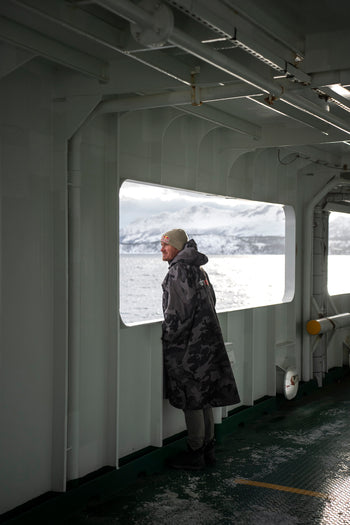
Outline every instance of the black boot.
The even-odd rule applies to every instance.
[[[206,465],[208,466],[212,466],[216,463],[215,450],[215,439],[213,439],[207,443],[204,447],[204,460]]]
[[[193,450],[188,445],[188,450],[179,453],[173,458],[168,461],[168,466],[175,469],[194,470],[201,470],[205,468],[205,464],[203,452],[203,447],[197,450]]]

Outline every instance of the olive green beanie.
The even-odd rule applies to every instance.
[[[179,250],[182,250],[187,242],[188,241],[188,237],[185,231],[181,229],[173,229],[163,234],[161,238],[161,242],[172,246]]]

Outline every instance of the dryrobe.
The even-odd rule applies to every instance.
[[[162,334],[165,384],[165,393],[172,406],[183,409],[197,409],[237,404],[240,400],[232,370],[227,354],[215,307],[215,295],[206,273],[201,267],[208,262],[208,258],[197,250],[195,240],[190,240],[169,264],[169,270],[162,284],[163,292],[163,306],[164,320],[162,324]]]

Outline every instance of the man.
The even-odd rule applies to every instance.
[[[161,238],[161,249],[163,260],[168,262],[169,270],[162,284],[163,292],[163,306],[164,320],[162,324],[162,336],[164,363],[165,391],[170,403],[175,407],[184,411],[188,435],[188,450],[178,455],[171,463],[171,467],[198,470],[215,463],[214,444],[214,424],[212,408],[237,404],[240,400],[215,309],[215,295],[207,274],[201,267],[208,262],[207,256],[197,251],[195,240],[189,240],[185,230],[175,229],[165,233]]]

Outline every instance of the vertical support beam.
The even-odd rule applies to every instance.
[[[65,491],[66,487],[67,469],[67,398],[68,342],[67,338],[68,324],[67,312],[68,291],[67,282],[68,278],[67,263],[67,173],[67,141],[55,136],[54,158],[53,197],[53,247],[54,251],[53,260],[53,279],[54,313],[53,318],[54,322],[53,331],[54,352],[53,359],[53,408],[52,415],[53,419],[52,436],[52,491],[59,492]]]
[[[302,380],[309,381],[312,377],[312,354],[310,340],[310,335],[307,333],[306,326],[311,317],[311,302],[313,291],[312,270],[313,272],[313,220],[314,208],[329,192],[332,189],[340,183],[340,176],[334,176],[329,181],[311,200],[306,207],[304,221],[304,228],[305,236],[303,242],[303,271],[302,324],[302,336],[303,340],[302,345]]]
[[[68,366],[68,444],[67,471],[69,480],[77,479],[79,475],[79,409],[80,387],[79,377],[80,373],[80,343],[81,321],[81,281],[80,266],[81,256],[80,241],[81,237],[80,230],[80,219],[81,215],[80,204],[80,186],[81,182],[80,151],[82,138],[81,132],[77,132],[69,141],[68,186],[68,212],[69,232],[68,243],[69,247],[68,254],[69,289],[70,289],[68,309],[69,318],[68,339],[69,343]]]
[[[325,317],[327,314],[327,298],[326,285],[327,279],[326,264],[327,252],[326,247],[327,229],[326,218],[321,206],[316,206],[314,211],[313,244],[313,294],[314,302],[318,306],[320,311],[314,313],[319,317]],[[319,387],[321,388],[327,368],[327,336],[324,335],[317,346],[313,353],[313,374],[317,381]]]
[[[328,232],[327,223],[327,218],[321,207],[322,206],[317,206],[314,211],[313,244],[313,296],[316,302],[321,311],[315,313],[317,317],[325,317],[327,313],[326,280],[327,276],[327,256],[326,241]]]
[[[253,339],[254,319],[253,311],[254,310],[250,309],[242,312],[242,314],[244,317],[244,341],[246,350],[244,356],[244,390],[243,394],[242,399],[243,404],[248,405],[253,405],[255,392],[254,391],[254,384],[253,380],[254,376],[254,361],[253,356],[254,348]]]
[[[119,151],[119,115],[109,115],[107,123],[108,135],[105,154],[106,174],[105,197],[105,246],[108,247],[106,255],[105,279],[106,301],[106,342],[108,350],[107,404],[108,416],[107,445],[108,449],[107,456],[108,464],[118,466],[116,442],[117,436],[117,402],[119,358],[119,335],[120,325],[118,317],[119,309],[119,203],[118,195],[119,183],[118,155]]]
[[[294,210],[292,206],[284,205],[285,221],[285,243],[286,241],[285,250],[285,288],[283,302],[288,302],[293,300],[295,289],[295,271],[296,249],[296,223]]]
[[[120,243],[119,234],[119,221],[120,213],[119,192],[121,183],[120,174],[120,158],[121,116],[120,113],[117,117],[117,133],[116,154],[116,171],[115,180],[116,193],[115,197],[117,202],[115,209],[116,217],[116,234],[115,238],[116,246],[116,252],[115,256],[116,260],[115,270],[115,278],[116,292],[115,297],[116,311],[110,313],[116,317],[115,342],[115,368],[113,371],[115,378],[115,390],[114,394],[115,406],[114,412],[115,422],[114,430],[115,434],[114,446],[115,462],[116,467],[119,468],[119,448],[120,440],[119,433],[120,411],[119,384],[120,386],[120,348],[121,350],[120,337],[121,328],[120,311],[120,266],[119,247]]]

